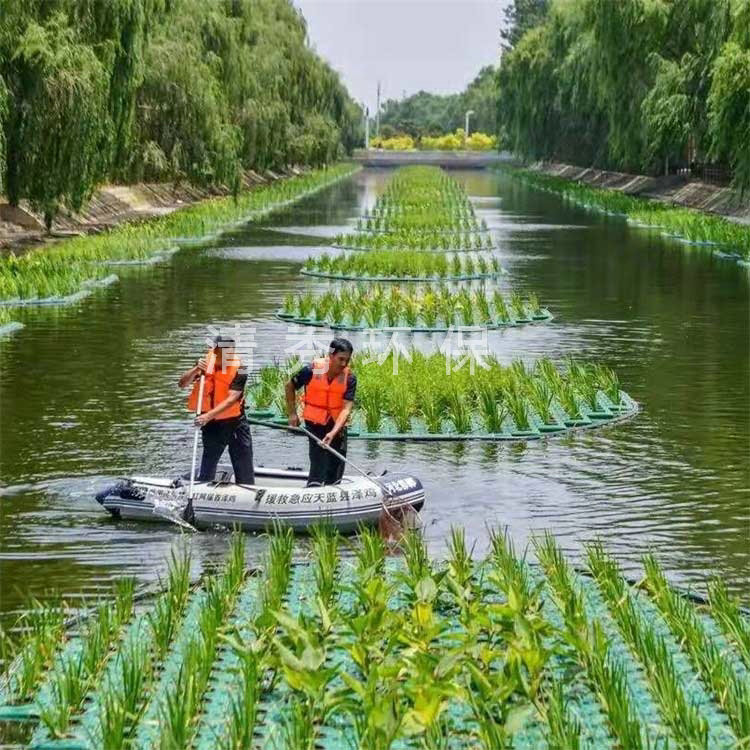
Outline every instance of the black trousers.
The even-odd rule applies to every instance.
[[[345,466],[344,462],[340,460],[327,450],[308,437],[309,447],[310,470],[308,480],[308,485],[327,485],[336,483],[342,478]],[[331,447],[339,453],[345,456],[347,449],[347,429],[345,426],[331,442]],[[326,426],[306,421],[305,428],[321,440],[334,425],[332,419]]]
[[[228,447],[236,484],[254,484],[254,474],[252,441],[249,423],[244,415],[239,417],[211,421],[202,428],[203,451],[198,481],[213,481],[215,477],[218,463],[224,451]]]

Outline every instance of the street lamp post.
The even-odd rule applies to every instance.
[[[468,110],[465,114],[465,139],[468,139],[469,133],[469,122],[470,116],[474,114],[474,110]]]

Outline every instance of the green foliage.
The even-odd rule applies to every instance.
[[[541,360],[533,371],[525,369],[520,360],[506,367],[491,355],[477,355],[471,363],[467,351],[460,352],[461,358],[448,359],[448,350],[426,355],[413,348],[399,358],[394,372],[394,356],[365,350],[356,354],[352,366],[358,378],[357,403],[363,414],[354,418],[367,432],[381,432],[386,417],[393,422],[396,434],[418,434],[421,424],[432,434],[443,434],[446,420],[451,424],[450,432],[465,434],[484,433],[503,433],[507,436],[532,427],[532,416],[535,409],[545,422],[561,430],[566,426],[574,426],[584,413],[591,411],[586,399],[611,384],[613,376],[604,368],[580,364],[575,372],[559,370],[550,360]],[[269,394],[261,384],[248,390],[250,414],[267,403]],[[627,413],[629,406],[616,404],[614,414]],[[283,380],[279,380],[275,394],[283,393]],[[277,368],[285,373],[290,370],[280,363]],[[260,387],[262,403],[258,403],[256,391]],[[604,379],[604,370],[610,374]]]
[[[4,180],[7,164],[7,154],[5,132],[6,122],[9,112],[9,97],[7,89],[3,80],[2,74],[0,74],[0,185],[4,185]]]
[[[268,553],[257,570],[246,570],[244,540],[235,533],[223,568],[202,575],[190,596],[190,616],[182,619],[168,655],[157,652],[137,628],[125,634],[121,628],[132,614],[132,586],[120,587],[114,604],[101,605],[83,630],[82,651],[74,647],[44,663],[42,725],[31,743],[115,748],[148,747],[167,749],[208,746],[232,750],[261,747],[309,750],[336,745],[377,750],[406,746],[434,750],[457,746],[502,750],[543,737],[547,748],[578,750],[583,746],[630,748],[707,748],[716,735],[728,746],[745,747],[746,735],[729,736],[706,721],[721,706],[736,726],[747,711],[747,689],[735,667],[736,644],[719,644],[704,628],[703,610],[673,590],[652,558],[646,561],[646,588],[680,643],[669,646],[659,615],[647,614],[641,592],[627,584],[616,561],[597,544],[588,546],[586,560],[593,580],[576,573],[551,535],[533,540],[539,565],[530,564],[506,533],[490,528],[490,550],[480,555],[461,528],[452,528],[443,560],[432,560],[422,531],[410,528],[400,541],[395,558],[376,529],[363,529],[350,544],[328,525],[314,529],[311,544],[297,544],[290,529],[276,528],[268,541]],[[173,554],[166,590],[158,598],[184,598],[189,560]],[[60,609],[37,606],[25,621],[36,637],[62,625]],[[736,604],[718,584],[712,585],[711,607],[736,620]],[[692,682],[701,678],[715,693],[698,704]],[[675,667],[677,650],[686,651],[696,670]],[[642,686],[652,695],[658,715],[651,714]],[[154,604],[142,602],[147,617]]]
[[[100,147],[107,125],[107,71],[90,46],[80,42],[63,13],[54,13],[43,25],[30,19],[11,53],[11,71],[7,77],[12,93],[10,115],[7,120],[8,144],[7,193],[11,202],[16,203],[22,198],[29,198],[34,206],[43,212],[49,227],[62,198],[74,211],[81,207],[105,172]]]
[[[237,191],[243,170],[275,168],[291,163],[318,165],[330,163],[352,148],[359,135],[360,112],[336,74],[308,45],[305,22],[290,0],[239,0],[207,3],[200,0],[60,0],[24,3],[19,0],[4,2],[0,40],[0,192],[6,192],[12,204],[26,198],[51,222],[59,208],[78,210],[101,180],[184,179],[203,185],[224,185]]]
[[[500,31],[503,46],[506,50],[512,48],[522,37],[527,31],[543,22],[544,18],[549,6],[549,0],[512,0],[503,10],[503,25]]]
[[[106,261],[148,261],[173,246],[173,238],[201,238],[209,232],[216,232],[239,219],[250,220],[269,212],[279,205],[330,184],[334,181],[350,174],[354,170],[350,164],[340,164],[330,168],[312,171],[299,176],[276,181],[238,195],[207,200],[147,222],[121,225],[106,233],[73,238],[57,244],[36,249],[19,256],[11,253],[0,258],[0,300],[36,300],[70,295],[111,274]]]
[[[508,48],[499,66],[499,121],[501,138],[511,149],[528,158],[554,159],[607,168],[657,172],[670,162],[714,159],[731,165],[738,188],[750,186],[750,158],[747,147],[750,130],[750,33],[750,14],[746,0],[625,0],[613,3],[608,0],[583,0],[577,3],[552,0],[546,13],[542,2],[516,2],[508,8],[512,20],[505,36]]]
[[[481,131],[490,135],[497,134],[497,70],[492,66],[485,66],[464,91],[458,94],[440,95],[422,91],[400,100],[389,99],[382,106],[380,118],[382,137],[388,137],[394,135],[396,131],[405,133],[415,138],[420,136],[453,133],[459,128],[464,128],[466,111],[471,110],[475,111],[470,120],[470,131]]]
[[[750,187],[750,104],[750,42],[743,47],[738,42],[730,41],[723,48],[714,66],[712,82],[708,101],[709,107],[709,131],[711,139],[711,151],[718,158],[726,158],[734,171],[736,183],[743,188]]]

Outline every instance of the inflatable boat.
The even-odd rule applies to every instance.
[[[188,503],[189,476],[174,479],[136,476],[121,480],[96,495],[97,501],[115,518],[148,521],[173,521],[188,523],[197,528],[216,526],[239,527],[246,530],[264,530],[276,523],[290,526],[296,531],[303,531],[317,522],[330,522],[342,532],[355,531],[359,526],[377,523],[383,504],[395,515],[408,509],[420,510],[424,502],[424,492],[421,482],[415,477],[405,474],[387,474],[371,479],[355,475],[345,475],[337,485],[306,487],[307,472],[300,469],[283,469],[256,467],[256,483],[252,485],[234,484],[231,471],[218,472],[216,482],[194,482],[192,504]]]

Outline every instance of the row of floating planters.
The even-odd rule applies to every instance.
[[[473,232],[451,232],[409,229],[383,233],[358,233],[337,235],[334,239],[334,246],[344,249],[371,251],[400,250],[426,252],[452,252],[489,251],[497,249],[490,234]]]
[[[562,196],[566,200],[583,208],[626,219],[631,226],[660,231],[662,235],[684,243],[715,248],[715,254],[733,259],[744,264],[750,263],[750,228],[718,216],[687,208],[667,206],[660,202],[631,196],[618,191],[592,187],[565,179],[527,170],[517,170],[517,174],[528,184],[551,193]]]
[[[496,256],[479,253],[442,254],[402,251],[375,251],[368,253],[344,253],[336,255],[325,254],[309,258],[301,271],[303,275],[317,276],[330,279],[366,281],[370,282],[389,281],[425,282],[478,280],[494,278],[505,272]]]
[[[456,326],[495,328],[550,321],[552,316],[548,309],[542,306],[534,293],[525,298],[514,292],[507,298],[496,288],[491,294],[484,288],[455,290],[445,284],[426,286],[420,288],[373,284],[367,286],[360,284],[320,294],[307,293],[286,295],[283,305],[277,312],[278,317],[299,324],[346,330],[379,329],[397,328],[419,332],[444,331]]]
[[[230,225],[256,218],[350,175],[356,168],[348,163],[281,180],[231,197],[207,200],[162,217],[141,223],[123,225],[103,234],[74,238],[17,256],[13,253],[0,257],[0,305],[59,304],[78,300],[74,296],[93,284],[101,283],[111,275],[107,265],[134,262],[149,262],[154,258],[165,259],[176,243],[174,238],[204,238]]]
[[[637,413],[638,405],[620,388],[617,376],[607,367],[570,361],[566,370],[558,369],[549,359],[540,359],[531,370],[519,361],[505,367],[490,353],[479,357],[473,365],[439,352],[426,355],[417,350],[407,350],[406,355],[363,351],[356,355],[353,366],[358,378],[357,404],[349,434],[351,438],[429,440],[528,440],[584,428],[593,428],[625,419]],[[286,424],[285,383],[300,363],[293,359],[286,363],[263,368],[247,395],[247,415],[251,422],[275,426]]]
[[[463,214],[457,213],[452,214],[430,206],[423,210],[406,213],[388,214],[358,218],[357,230],[363,232],[385,232],[422,230],[420,231],[457,233],[466,232],[487,232],[488,228],[485,220],[478,221],[473,212]]]
[[[290,530],[272,534],[261,569],[245,570],[243,537],[234,535],[225,567],[188,586],[189,558],[173,556],[165,591],[139,608],[121,590],[72,632],[63,627],[63,609],[33,608],[22,624],[26,633],[4,678],[0,715],[32,721],[30,746],[42,750],[146,750],[152,748],[326,750],[345,748],[484,749],[596,748],[728,750],[746,746],[750,738],[750,622],[720,579],[709,581],[707,603],[698,605],[671,588],[654,556],[644,557],[645,578],[637,588],[627,584],[615,559],[596,543],[587,546],[584,571],[571,566],[550,534],[532,540],[537,563],[516,552],[506,535],[493,530],[487,556],[474,560],[463,531],[453,529],[444,563],[431,560],[421,536],[410,531],[401,542],[402,557],[390,558],[380,534],[365,529],[350,543],[328,527],[314,529],[306,560],[294,564],[295,542]],[[22,684],[23,662],[36,665]]]

